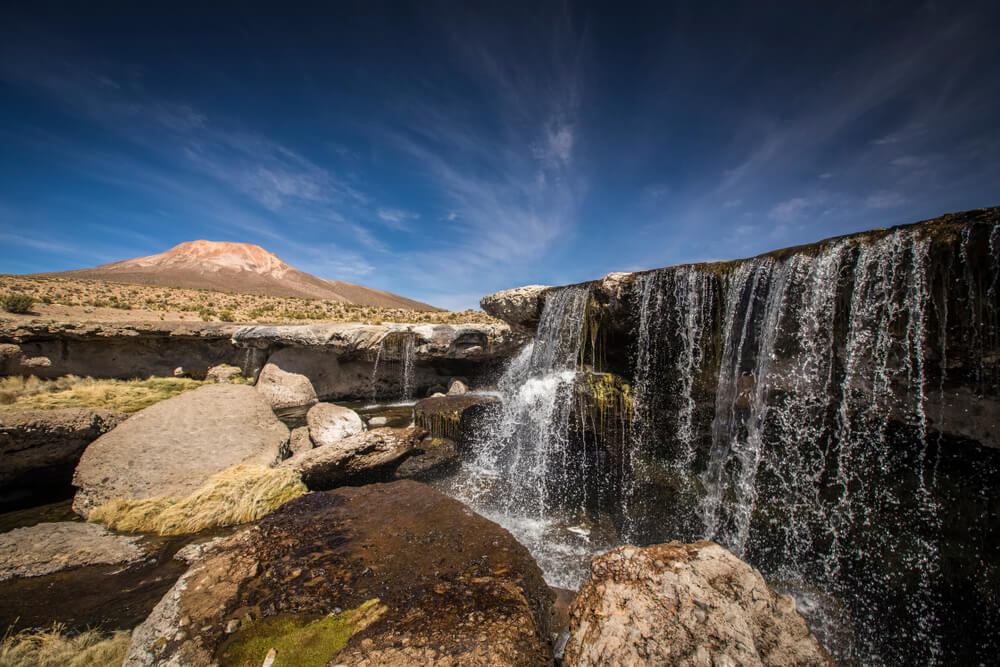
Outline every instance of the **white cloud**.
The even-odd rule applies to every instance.
[[[923,167],[928,164],[928,160],[922,157],[913,155],[906,155],[893,159],[891,162],[892,165],[905,168],[911,168],[915,169]]]
[[[903,204],[907,201],[900,193],[891,191],[882,190],[869,195],[865,201],[867,208],[882,209],[895,207]]]
[[[782,222],[791,222],[800,218],[806,210],[812,206],[812,202],[808,199],[803,197],[797,197],[780,203],[776,205],[770,210],[769,215],[772,219]]]
[[[405,223],[410,220],[418,219],[420,215],[405,210],[394,208],[383,208],[379,207],[376,213],[378,218],[390,228],[398,230],[405,230],[407,227]]]

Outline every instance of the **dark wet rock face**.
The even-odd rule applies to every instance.
[[[494,395],[477,393],[464,393],[444,396],[435,396],[418,401],[414,406],[414,414],[415,424],[428,430],[432,437],[449,439],[462,443],[476,427],[479,418],[492,407],[499,404],[500,399]]]
[[[0,416],[0,487],[0,503],[19,491],[36,494],[42,488],[68,487],[75,467],[86,447],[99,437],[127,419],[128,415],[117,411],[70,408],[53,410],[37,410],[7,413]]]
[[[453,471],[460,464],[461,458],[457,443],[453,440],[446,438],[436,438],[429,435],[421,440],[412,453],[395,471],[395,479],[411,479],[419,481],[428,481],[442,477]]]
[[[552,596],[530,554],[503,529],[429,487],[408,480],[311,494],[290,502],[256,524],[219,544],[193,565],[136,632],[126,665],[178,664],[191,665],[225,661],[226,628],[239,627],[244,635],[262,618],[319,619],[332,612],[355,609],[376,598],[385,609],[374,623],[353,635],[343,650],[328,658],[338,665],[478,665],[538,665],[552,662],[548,641]]]

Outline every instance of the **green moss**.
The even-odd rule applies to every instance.
[[[607,317],[607,306],[601,303],[590,296],[586,306],[577,364],[581,370],[587,363],[599,372],[606,366],[605,349],[606,328],[604,324]]]
[[[322,667],[335,658],[354,634],[377,620],[387,609],[376,599],[371,599],[355,609],[317,619],[295,615],[284,615],[264,618],[247,624],[238,631],[220,648],[215,658],[221,666],[236,666],[259,667],[273,648],[277,656],[272,667]]]
[[[582,410],[588,414],[591,422],[600,434],[604,434],[608,425],[618,425],[623,424],[627,427],[631,424],[634,408],[630,385],[617,376],[609,373],[586,373],[586,382],[577,385]]]

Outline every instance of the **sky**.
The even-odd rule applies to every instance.
[[[927,219],[944,213],[1000,204],[1000,2],[678,3],[421,2],[409,4],[368,1],[304,8],[291,1],[256,10],[243,3],[4,3],[0,11],[0,273],[24,273],[75,269],[158,252],[195,239],[257,243],[295,267],[324,278],[360,283],[451,309],[475,308],[483,294],[527,284],[564,284],[599,278],[607,273],[743,257],[851,232]]]

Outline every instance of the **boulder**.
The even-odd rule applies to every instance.
[[[0,459],[4,463],[0,468],[0,487],[5,489],[33,483],[54,486],[71,481],[73,468],[88,445],[127,419],[128,415],[118,411],[75,408],[4,413],[0,418]]]
[[[249,386],[208,384],[142,410],[88,446],[77,467],[73,481],[78,490],[73,505],[75,511],[86,518],[94,508],[112,499],[134,500],[161,497],[185,497],[217,473],[241,464],[274,465],[287,453],[289,432],[286,426],[279,421],[259,393]]]
[[[290,452],[292,456],[306,452],[314,448],[314,444],[309,434],[309,430],[307,426],[302,426],[292,430],[290,436]]]
[[[468,394],[434,396],[418,401],[414,406],[414,417],[416,425],[428,430],[433,437],[450,439],[462,443],[466,434],[474,427],[476,419],[491,406],[499,404],[500,400],[497,396],[489,394],[467,393]]]
[[[28,527],[18,528],[0,535],[0,582],[12,578],[35,577],[50,574],[71,568],[92,565],[111,565],[136,562],[145,558],[151,553],[143,538],[117,535],[96,524],[77,522],[58,522],[54,523],[43,523]]]
[[[280,465],[295,470],[310,490],[326,490],[345,484],[390,478],[397,465],[408,455],[426,432],[419,428],[412,427],[403,429],[383,428],[363,432],[291,457]]]
[[[777,594],[768,587],[760,573],[717,544],[701,540],[693,544],[669,543],[646,547],[624,546],[592,559],[590,576],[572,604],[570,629],[563,664],[567,666],[621,664],[788,665],[834,665],[831,659],[810,631],[790,596]]]
[[[206,380],[224,384],[231,383],[236,378],[241,376],[242,372],[239,367],[227,364],[221,364],[209,368],[206,374]]]
[[[307,364],[303,364],[294,350],[282,349],[271,355],[258,376],[256,389],[275,411],[279,412],[293,408],[312,405],[318,401],[316,392],[308,374]]]
[[[425,436],[414,449],[410,456],[403,461],[396,470],[394,479],[412,479],[420,481],[429,481],[440,477],[452,471],[461,462],[460,453],[456,442],[450,439]]]
[[[386,426],[388,422],[387,417],[383,416],[376,416],[378,417],[373,417],[368,420],[367,425],[372,428]]]
[[[359,415],[351,409],[329,403],[318,403],[309,409],[306,417],[310,437],[316,447],[328,446],[350,436],[355,435],[364,431],[364,425]]]
[[[125,665],[205,665],[240,656],[240,663],[261,665],[277,642],[286,642],[275,652],[297,665],[296,646],[287,641],[290,632],[310,632],[319,639],[310,646],[324,654],[311,656],[332,665],[541,665],[553,662],[548,643],[552,595],[530,555],[508,532],[455,501],[420,483],[402,481],[310,494],[283,505],[279,510],[213,547],[187,571],[134,632]]]
[[[544,295],[552,287],[539,285],[530,285],[497,292],[483,297],[480,302],[481,307],[490,315],[502,320],[508,324],[516,331],[533,335],[537,328],[544,304]]]
[[[464,381],[457,379],[453,379],[449,385],[447,395],[460,395],[465,394],[470,390]]]

